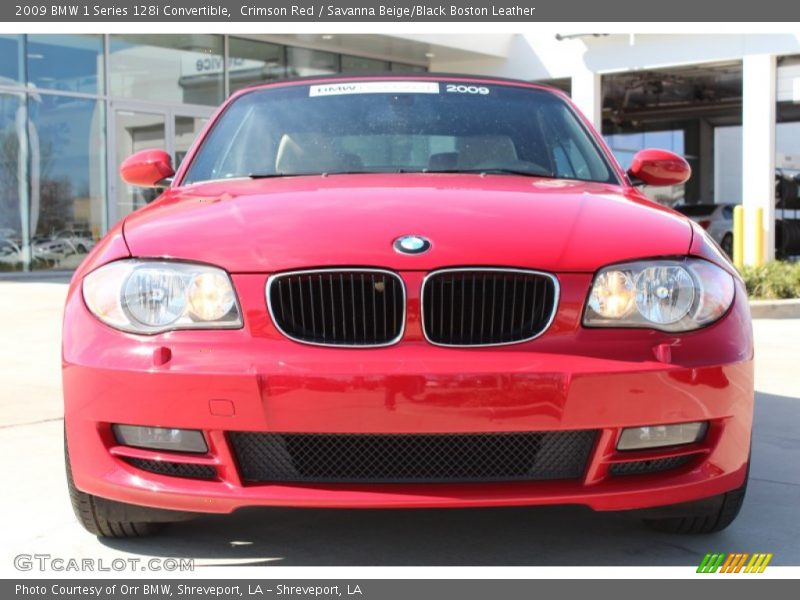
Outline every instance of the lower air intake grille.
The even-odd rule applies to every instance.
[[[658,459],[618,463],[613,464],[610,468],[610,474],[615,476],[628,475],[636,475],[661,472],[675,469],[686,464],[695,457],[690,455]]]
[[[388,345],[398,341],[402,333],[405,319],[405,290],[402,280],[395,273],[373,269],[329,269],[278,274],[270,278],[267,288],[268,305],[275,324],[284,335],[298,341],[320,345],[369,347]]]
[[[525,481],[581,478],[596,435],[592,429],[583,431],[469,434],[285,434],[231,432],[229,436],[243,480],[250,483],[269,482],[337,482],[402,483]]]
[[[557,283],[554,277],[542,273],[509,269],[490,269],[476,268],[437,271],[426,278],[422,294],[423,325],[425,336],[434,344],[450,346],[479,346],[505,344],[526,341],[539,335],[548,327],[556,310],[557,296]]]
[[[162,475],[195,479],[212,480],[216,479],[216,471],[212,466],[161,461],[133,458],[125,458],[126,462],[141,470]]]

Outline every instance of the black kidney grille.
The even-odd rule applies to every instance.
[[[276,325],[286,336],[302,342],[338,346],[380,346],[396,342],[402,334],[405,317],[405,293],[402,281],[397,275],[386,271],[353,269],[349,270],[325,270],[279,274],[270,279],[267,292],[270,310]]]
[[[509,270],[461,269],[434,273],[426,279],[423,289],[423,328],[426,336],[432,343],[451,346],[473,346],[512,343],[530,339],[542,333],[551,321],[555,308],[557,293],[556,283],[553,277],[533,272]]]
[[[657,459],[619,463],[613,464],[609,470],[610,474],[615,476],[632,475],[636,475],[661,472],[676,469],[688,463],[696,457],[692,455],[681,456]]]
[[[529,481],[559,479],[576,479],[582,476],[596,436],[595,430],[578,431],[470,434],[290,434],[229,432],[229,439],[238,463],[241,477],[245,482],[414,483]]]
[[[216,470],[213,466],[184,463],[133,458],[125,458],[124,460],[136,468],[149,472],[162,475],[194,479],[212,480],[216,479]]]

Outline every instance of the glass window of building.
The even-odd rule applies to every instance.
[[[355,56],[343,55],[341,58],[341,71],[345,73],[356,72],[379,72],[389,70],[389,63],[385,61]]]
[[[109,66],[111,95],[172,104],[218,105],[224,99],[224,80],[223,37],[216,35],[186,34],[170,35],[110,35],[110,49]]]
[[[103,93],[103,41],[101,35],[64,35],[40,34],[27,36],[27,49],[26,53],[28,81],[38,88],[92,94]]]
[[[231,37],[229,41],[229,56],[228,67],[230,91],[233,92],[251,85],[286,78],[286,68],[285,47],[280,45]]]
[[[105,195],[105,161],[103,104],[93,100],[32,93],[28,98],[30,191],[29,204],[29,223],[31,234],[31,269],[53,268],[74,269],[99,238],[103,230]]]
[[[22,81],[24,73],[23,63],[24,51],[24,37],[21,35],[0,35],[0,85],[8,85],[18,83]]]
[[[125,159],[136,152],[146,149],[155,148],[167,149],[167,139],[166,135],[167,125],[165,113],[127,110],[114,110],[112,114],[115,144],[115,163],[120,164]],[[122,181],[117,168],[111,175],[116,183],[116,204],[114,218],[121,219],[131,212],[151,202],[162,192],[158,189],[132,186]]]
[[[174,158],[173,163],[176,170],[180,166],[198,135],[210,120],[208,117],[201,117],[180,115],[176,115],[174,122]]]
[[[24,145],[25,106],[23,94],[0,93],[0,271],[19,270],[24,269],[25,261],[24,247],[28,236],[24,234],[24,221],[27,215],[27,181]]]
[[[390,66],[390,70],[394,72],[409,73],[414,73],[418,72],[423,73],[429,71],[426,67],[418,65],[414,65],[401,63],[392,62]]]
[[[287,75],[290,77],[298,77],[330,74],[339,72],[339,55],[333,53],[303,48],[288,47],[287,50],[287,56],[288,68]]]

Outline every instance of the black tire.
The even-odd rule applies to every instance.
[[[729,258],[732,258],[733,252],[733,237],[731,233],[726,233],[723,237],[720,243],[721,248]]]
[[[113,520],[106,517],[111,504],[115,505],[115,509],[123,514],[128,505],[103,499],[78,490],[74,483],[67,446],[65,438],[65,463],[68,489],[73,510],[80,524],[90,533],[99,537],[114,538],[127,538],[148,536],[157,533],[162,527],[164,523],[143,521]],[[130,507],[139,511],[139,507]]]
[[[652,528],[660,532],[680,534],[707,534],[721,531],[729,526],[736,518],[743,504],[749,476],[749,464],[748,471],[741,487],[711,499],[682,505],[673,508],[684,515],[659,518],[646,518],[645,522]]]

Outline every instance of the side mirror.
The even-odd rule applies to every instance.
[[[691,177],[691,167],[683,157],[668,151],[656,149],[645,149],[637,153],[634,157],[628,172],[629,177],[635,182],[639,182],[653,186],[663,186],[678,185],[686,182]]]
[[[158,187],[165,187],[169,184],[163,180],[173,176],[174,172],[169,155],[162,150],[151,149],[137,152],[123,161],[120,167],[120,174],[123,181],[134,186],[151,188]]]

